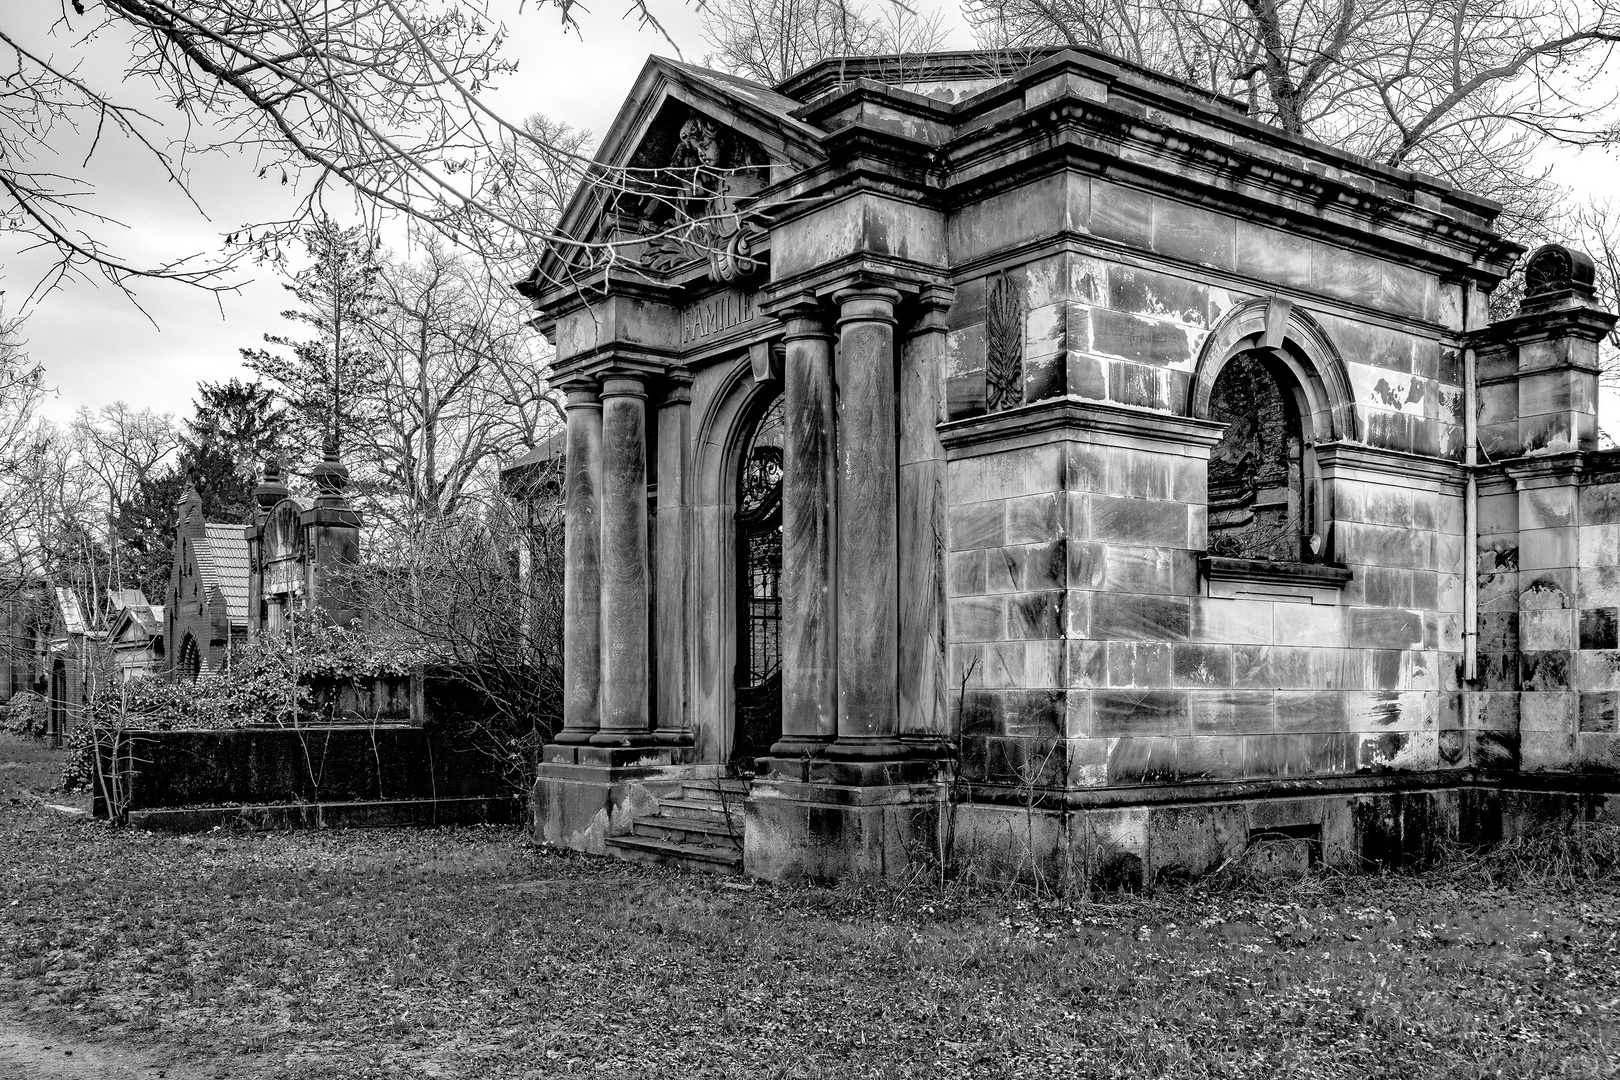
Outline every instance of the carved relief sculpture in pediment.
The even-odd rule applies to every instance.
[[[757,144],[708,116],[671,102],[649,132],[612,206],[613,226],[621,237],[632,230],[647,238],[639,254],[640,265],[662,274],[706,260],[715,279],[729,282],[749,276],[758,267],[751,250],[751,230],[741,224],[740,209],[768,183],[768,158]]]

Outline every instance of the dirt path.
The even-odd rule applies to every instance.
[[[218,1068],[203,1069],[162,1060],[159,1055],[113,1046],[89,1044],[62,1037],[43,1035],[18,1023],[13,1016],[0,1011],[0,1080],[211,1080],[216,1077],[244,1075],[234,1069]]]

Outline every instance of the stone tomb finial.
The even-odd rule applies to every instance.
[[[272,455],[266,458],[263,468],[261,481],[255,486],[253,493],[255,501],[263,514],[267,515],[276,504],[290,494],[279,463]]]
[[[1584,253],[1561,244],[1546,244],[1532,252],[1525,264],[1525,293],[1520,305],[1522,311],[1534,311],[1572,302],[1579,304],[1588,304],[1594,299],[1595,268],[1592,259]]]
[[[349,480],[349,471],[339,460],[336,438],[328,437],[324,445],[322,462],[313,469],[311,475],[319,493],[314,505],[322,507],[342,507],[346,504],[345,493]]]

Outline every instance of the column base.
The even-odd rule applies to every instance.
[[[628,730],[600,729],[589,737],[589,745],[608,747],[631,747],[654,746],[659,743],[653,732],[646,730]]]
[[[768,758],[801,758],[807,756],[818,756],[824,753],[832,741],[830,738],[798,735],[787,735],[771,745],[768,752]]]
[[[605,854],[607,837],[628,832],[634,817],[657,813],[659,794],[670,794],[691,767],[679,759],[691,756],[666,747],[635,747],[559,746],[551,743],[545,749],[530,796],[530,820],[534,840],[585,852]]]
[[[912,750],[897,736],[860,737],[841,736],[827,747],[825,755],[832,759],[858,761],[890,761],[908,758]]]
[[[945,736],[934,734],[926,735],[902,735],[901,740],[906,756],[937,759],[953,756],[955,749],[951,740]]]
[[[914,865],[936,858],[939,821],[938,765],[933,761],[912,759],[858,760],[772,757],[760,759],[761,771],[752,783],[746,809],[744,868],[748,876],[785,882],[826,883],[852,879],[860,881],[893,881],[903,879]]]
[[[557,733],[553,741],[557,744],[570,745],[588,743],[596,729],[570,729],[566,728],[562,731]]]

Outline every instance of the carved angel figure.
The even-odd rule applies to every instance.
[[[712,212],[712,201],[723,191],[724,181],[719,171],[723,151],[720,128],[715,121],[700,115],[692,115],[682,124],[670,164],[677,183],[684,193],[677,201],[678,212],[689,221],[700,220]]]

